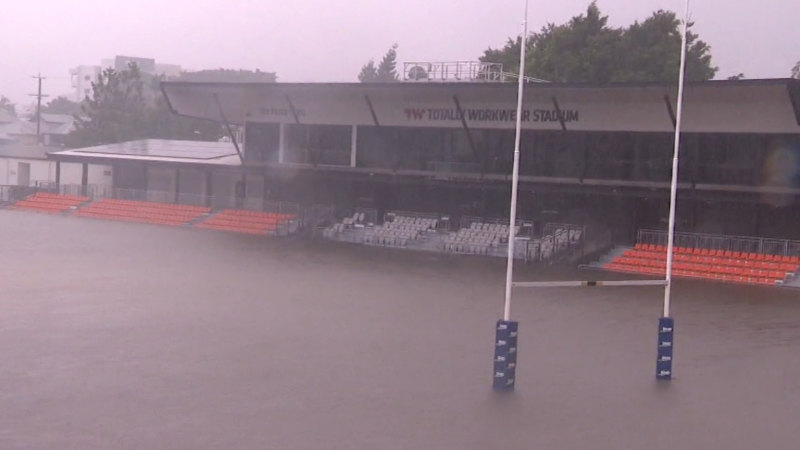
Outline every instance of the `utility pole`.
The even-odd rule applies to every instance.
[[[48,97],[48,95],[42,95],[42,80],[46,78],[43,78],[40,73],[36,76],[32,76],[32,78],[38,79],[38,94],[28,94],[31,96],[37,97],[37,108],[36,112],[37,120],[37,133],[36,131],[37,139],[37,145],[42,145],[41,136],[41,101],[43,97]]]

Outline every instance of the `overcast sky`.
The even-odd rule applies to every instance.
[[[361,66],[371,58],[379,59],[394,41],[399,44],[398,61],[476,60],[486,48],[502,46],[508,37],[519,33],[524,0],[161,0],[142,0],[126,2],[115,0],[4,0],[0,22],[0,93],[17,102],[31,102],[27,94],[35,92],[35,81],[30,76],[39,72],[45,77],[44,92],[53,96],[70,93],[68,69],[75,66],[100,64],[101,59],[121,55],[152,57],[158,62],[179,64],[187,69],[224,68],[258,69],[276,72],[280,81],[355,81]],[[719,68],[718,79],[742,72],[749,78],[786,77],[800,56],[797,19],[800,15],[800,0],[731,1],[727,0],[693,0],[691,7],[695,30],[711,47],[714,62]],[[683,0],[598,0],[598,5],[614,26],[623,26],[647,18],[656,9],[683,10]],[[529,24],[534,31],[548,22],[561,23],[586,10],[589,0],[530,0]]]

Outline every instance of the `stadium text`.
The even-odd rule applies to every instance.
[[[404,112],[407,119],[412,120],[445,121],[459,121],[465,118],[470,121],[493,122],[516,121],[516,110],[510,109],[469,109],[463,110],[463,117],[459,110],[443,108],[405,108]],[[521,119],[525,122],[559,122],[559,114],[557,110],[537,109],[523,110]],[[579,122],[579,112],[575,110],[560,110],[560,118],[565,122]]]

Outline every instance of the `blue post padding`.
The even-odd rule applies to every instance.
[[[659,322],[656,373],[656,379],[667,380],[672,379],[672,367],[674,347],[674,319],[670,317],[660,317]]]
[[[510,390],[514,389],[517,352],[517,338],[518,322],[510,321],[498,320],[496,326],[496,330],[494,360],[493,388],[496,390]]]

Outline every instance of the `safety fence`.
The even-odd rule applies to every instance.
[[[789,256],[800,256],[800,241],[781,239],[741,236],[734,236],[698,233],[676,232],[674,236],[674,246],[678,247],[717,250],[745,253],[782,255]],[[668,238],[667,231],[643,229],[638,232],[637,243],[667,246]]]

